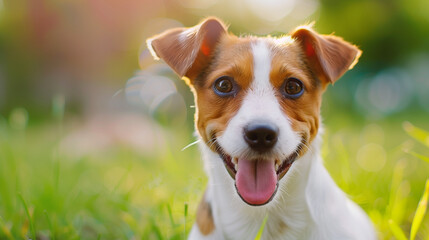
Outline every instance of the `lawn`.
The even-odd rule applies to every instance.
[[[184,146],[193,141],[191,124],[185,124],[180,127],[162,126],[146,116],[133,114],[124,117],[119,113],[104,121],[95,120],[97,128],[80,118],[55,116],[39,123],[28,124],[30,116],[24,109],[15,109],[11,114],[0,118],[0,239],[185,239],[194,221],[196,207],[205,187],[206,181],[197,147],[193,146],[183,150]],[[417,125],[429,126],[419,114],[411,114],[371,122],[359,120],[348,112],[327,113],[325,120],[324,144],[322,152],[328,169],[340,187],[367,212],[378,229],[380,239],[395,239],[394,232],[403,231],[408,238],[416,210],[423,193],[429,170],[427,158],[429,151],[428,136],[401,118],[407,118]],[[425,216],[415,239],[429,239],[429,217]],[[138,131],[149,140],[142,146],[134,145],[125,137],[136,135]],[[115,134],[106,133],[103,123],[110,129],[121,126]],[[135,122],[142,122],[143,128],[133,127]],[[106,144],[100,145],[100,139],[105,139]],[[105,138],[114,134],[110,142]],[[400,233],[396,233],[396,238],[402,239]]]

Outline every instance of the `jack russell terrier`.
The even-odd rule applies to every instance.
[[[376,239],[375,231],[367,215],[340,190],[324,167],[320,156],[321,130],[320,109],[323,93],[329,84],[335,82],[356,63],[361,53],[357,47],[335,36],[318,34],[309,27],[299,27],[290,34],[279,38],[246,36],[238,37],[228,32],[226,25],[216,18],[207,18],[200,24],[190,28],[177,28],[168,30],[147,40],[148,47],[154,57],[163,59],[190,87],[194,94],[196,105],[195,121],[206,170],[209,178],[207,189],[198,207],[195,222],[188,239],[253,239],[267,216],[261,239],[350,239],[369,240]]]

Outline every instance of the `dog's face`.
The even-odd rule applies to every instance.
[[[306,27],[298,28],[290,35],[278,38],[237,37],[227,33],[226,28],[219,20],[211,18],[192,28],[182,28],[169,30],[148,40],[148,44],[154,56],[162,58],[179,75],[187,81],[194,93],[197,107],[196,118],[196,127],[202,139],[212,151],[218,153],[224,162],[225,168],[235,181],[235,186],[240,197],[249,205],[262,205],[268,203],[275,195],[278,183],[287,172],[295,160],[304,154],[318,132],[322,94],[329,83],[333,83],[354,65],[360,55],[359,49],[337,37],[321,35]]]

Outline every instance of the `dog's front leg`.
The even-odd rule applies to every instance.
[[[222,240],[223,238],[220,229],[217,229],[214,221],[211,204],[207,201],[206,196],[206,192],[198,205],[195,224],[193,226],[190,234],[188,238],[190,240]]]

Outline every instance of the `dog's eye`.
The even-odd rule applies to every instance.
[[[220,96],[226,96],[231,94],[234,93],[234,87],[233,78],[228,76],[222,76],[216,80],[213,86],[215,93],[219,95]]]
[[[283,87],[284,95],[289,98],[293,98],[294,99],[299,97],[303,94],[304,90],[304,88],[303,84],[300,80],[291,77],[286,80]]]

